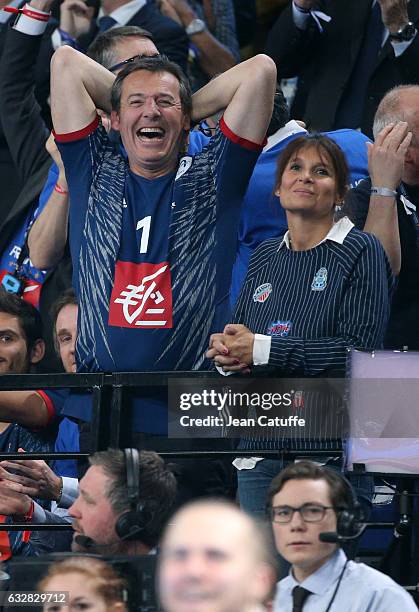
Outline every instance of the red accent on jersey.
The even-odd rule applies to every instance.
[[[240,145],[245,148],[257,152],[261,151],[267,142],[267,138],[265,136],[263,143],[259,144],[238,136],[229,128],[224,119],[224,117],[222,117],[219,123],[221,130],[225,136],[233,142]]]
[[[80,140],[88,136],[97,129],[100,122],[100,119],[99,115],[96,115],[95,119],[88,125],[81,129],[73,132],[67,133],[57,133],[53,130],[54,139],[58,142],[69,142],[73,141]]]
[[[136,263],[117,261],[115,271],[115,275],[109,310],[109,325],[121,327],[144,329],[173,328],[172,313],[172,294],[170,268],[168,261],[157,264],[145,263]]]
[[[37,308],[39,307],[40,297],[42,286],[40,283],[33,280],[24,280],[24,287],[22,295],[22,298],[26,301],[30,303]]]

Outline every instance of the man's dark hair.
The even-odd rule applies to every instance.
[[[170,467],[166,466],[162,458],[156,453],[152,451],[140,451],[139,456],[140,475],[139,480],[139,500],[144,506],[144,512],[152,517],[149,524],[139,535],[139,540],[152,548],[157,545],[175,500],[177,488],[176,479]],[[127,471],[125,456],[123,450],[109,449],[105,451],[100,451],[88,458],[91,466],[100,466],[110,482],[109,487],[106,494],[113,510],[118,515],[125,511],[130,510],[128,498]]]
[[[269,487],[267,505],[271,507],[274,496],[281,491],[287,481],[294,480],[301,480],[305,479],[312,480],[325,480],[329,486],[331,503],[335,509],[343,509],[352,507],[354,501],[350,486],[337,472],[329,468],[320,466],[310,461],[298,461],[300,462],[290,464],[277,475],[272,481]]]
[[[13,293],[7,292],[4,288],[0,288],[0,312],[2,312],[18,318],[21,328],[25,338],[28,354],[31,350],[38,339],[42,339],[43,335],[42,321],[39,312],[33,305],[19,297]]]
[[[179,81],[179,91],[182,110],[185,116],[190,117],[192,112],[192,93],[188,79],[180,67],[163,56],[149,57],[137,60],[129,64],[120,72],[116,78],[111,91],[111,109],[119,113],[120,107],[122,88],[124,80],[131,74],[136,71],[143,70],[155,73],[165,72],[173,75]]]
[[[268,137],[274,134],[286,124],[289,120],[289,110],[287,102],[281,88],[279,84],[277,83],[274,99],[273,111],[269,125],[267,131],[267,135]]]
[[[59,355],[59,347],[58,340],[56,332],[56,322],[61,309],[68,305],[79,305],[75,294],[73,288],[69,288],[63,292],[51,306],[50,314],[53,327],[52,328],[53,338],[55,350]]]
[[[115,50],[116,46],[122,41],[127,38],[136,38],[141,37],[146,38],[154,42],[152,34],[149,31],[137,26],[123,26],[110,29],[98,35],[87,49],[87,55],[92,59],[103,66],[108,69],[114,64],[116,59]]]
[[[312,148],[316,150],[320,157],[326,157],[328,162],[330,162],[334,170],[336,183],[336,189],[339,197],[343,199],[347,190],[349,182],[349,168],[344,154],[341,148],[331,139],[323,134],[314,133],[299,137],[291,141],[284,149],[278,160],[275,182],[275,190],[280,186],[285,169],[290,160],[300,151]]]

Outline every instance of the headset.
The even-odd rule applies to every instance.
[[[151,511],[145,508],[145,503],[140,501],[140,458],[139,451],[135,448],[124,449],[126,467],[128,500],[130,509],[122,514],[118,519],[115,526],[116,533],[120,539],[126,541],[139,540],[153,519]]]
[[[337,523],[336,532],[323,532],[319,534],[319,540],[323,542],[334,543],[342,543],[359,538],[365,530],[366,526],[363,522],[365,519],[364,513],[351,484],[347,478],[333,470],[334,473],[339,477],[346,490],[346,497],[349,502],[348,507],[341,510],[337,509]],[[325,612],[329,612],[336,598],[344,575],[350,559],[347,559],[341,571],[335,588]],[[330,468],[323,466],[324,470],[332,471]]]
[[[319,534],[319,538],[322,542],[335,543],[340,543],[356,539],[361,536],[366,527],[363,521],[365,518],[362,508],[355,495],[352,485],[343,475],[338,473],[333,470],[333,473],[339,477],[346,490],[346,494],[349,504],[347,508],[337,509],[337,523],[336,532],[323,532]],[[324,466],[322,469],[332,471]]]

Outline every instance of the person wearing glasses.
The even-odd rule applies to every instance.
[[[413,612],[417,610],[415,603],[407,592],[386,575],[364,564],[348,560],[334,537],[335,542],[324,542],[319,539],[319,535],[326,532],[331,536],[342,536],[340,517],[345,512],[345,522],[351,521],[358,511],[355,495],[349,483],[334,470],[323,467],[309,461],[301,461],[290,465],[279,473],[272,481],[268,494],[268,511],[272,524],[277,552],[292,565],[288,576],[278,582],[273,612],[327,612],[337,610],[341,612],[387,612],[394,610]]]

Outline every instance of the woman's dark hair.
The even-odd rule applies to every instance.
[[[330,138],[321,134],[316,133],[302,136],[301,136],[292,141],[287,145],[278,159],[275,180],[275,190],[279,187],[281,183],[283,174],[291,158],[295,157],[298,152],[305,149],[314,148],[321,158],[326,157],[331,163],[334,171],[338,196],[343,199],[347,190],[349,182],[349,168],[344,154],[341,148]]]

